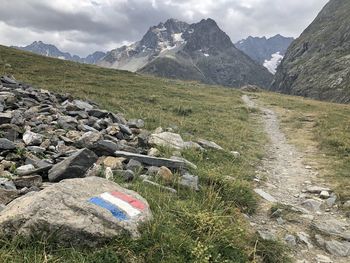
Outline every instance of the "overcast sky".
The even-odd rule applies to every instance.
[[[312,21],[328,0],[0,0],[0,43],[6,45],[26,45],[36,40],[54,44],[61,50],[84,56],[97,50],[107,51],[124,44],[140,40],[150,26],[155,25],[170,18],[174,18],[188,22],[197,22],[203,18],[213,18],[218,24],[231,38],[235,42],[250,35],[255,36],[272,36],[279,33],[283,35],[297,37]]]

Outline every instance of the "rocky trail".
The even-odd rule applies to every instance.
[[[305,162],[306,153],[300,151],[288,142],[284,134],[280,129],[277,115],[273,110],[263,107],[245,94],[242,98],[248,107],[257,108],[262,112],[262,119],[265,129],[270,141],[267,151],[267,157],[263,160],[262,165],[256,172],[256,185],[255,192],[262,197],[257,213],[249,218],[252,226],[258,231],[262,239],[275,240],[280,239],[291,248],[291,256],[297,263],[323,263],[337,262],[341,263],[350,262],[350,225],[349,221],[338,208],[336,196],[330,187],[318,174],[316,170]]]

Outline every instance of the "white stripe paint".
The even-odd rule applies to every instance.
[[[111,203],[119,208],[125,212],[131,217],[135,216],[141,213],[140,211],[136,209],[128,203],[108,193],[104,193],[100,195],[101,198],[110,203]]]

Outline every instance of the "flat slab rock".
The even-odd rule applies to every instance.
[[[270,202],[273,202],[274,203],[278,201],[272,196],[268,193],[267,193],[261,189],[256,188],[255,190],[254,188],[254,192],[256,193],[266,200]]]
[[[169,168],[178,169],[187,167],[189,165],[185,162],[180,160],[174,160],[163,158],[158,158],[156,157],[139,154],[132,153],[123,151],[116,151],[115,153],[114,151],[114,156],[119,157],[123,157],[127,159],[133,159],[138,161],[144,164],[146,164],[150,166],[158,166],[156,167],[164,166]]]
[[[185,147],[185,143],[180,135],[178,134],[173,133],[169,132],[161,132],[163,133],[159,133],[151,134],[148,140],[148,141],[150,145],[159,146],[163,146],[172,148],[180,150],[184,148]]]
[[[138,229],[141,224],[151,220],[152,215],[147,201],[135,192],[123,188],[117,184],[102,178],[96,177],[86,177],[88,178],[68,179],[52,185],[39,192],[32,192],[18,198],[10,203],[0,214],[0,238],[12,238],[16,236],[21,236],[27,238],[39,235],[55,235],[57,243],[65,245],[94,246],[103,243],[123,234],[127,233],[132,237],[138,237],[139,233]]]
[[[344,222],[331,218],[325,218],[321,220],[314,220],[311,225],[313,229],[314,229],[322,234],[326,235],[340,238],[345,240],[350,241],[350,225]]]

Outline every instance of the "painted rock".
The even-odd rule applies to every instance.
[[[29,238],[34,235],[53,236],[57,239],[56,242],[65,245],[75,245],[88,246],[92,247],[96,245],[101,244],[123,234],[128,233],[133,239],[139,236],[139,226],[151,220],[152,215],[147,201],[135,192],[123,188],[117,184],[102,178],[96,177],[88,177],[81,179],[67,179],[52,185],[39,192],[32,192],[11,202],[0,214],[0,236],[10,238],[18,236]]]

